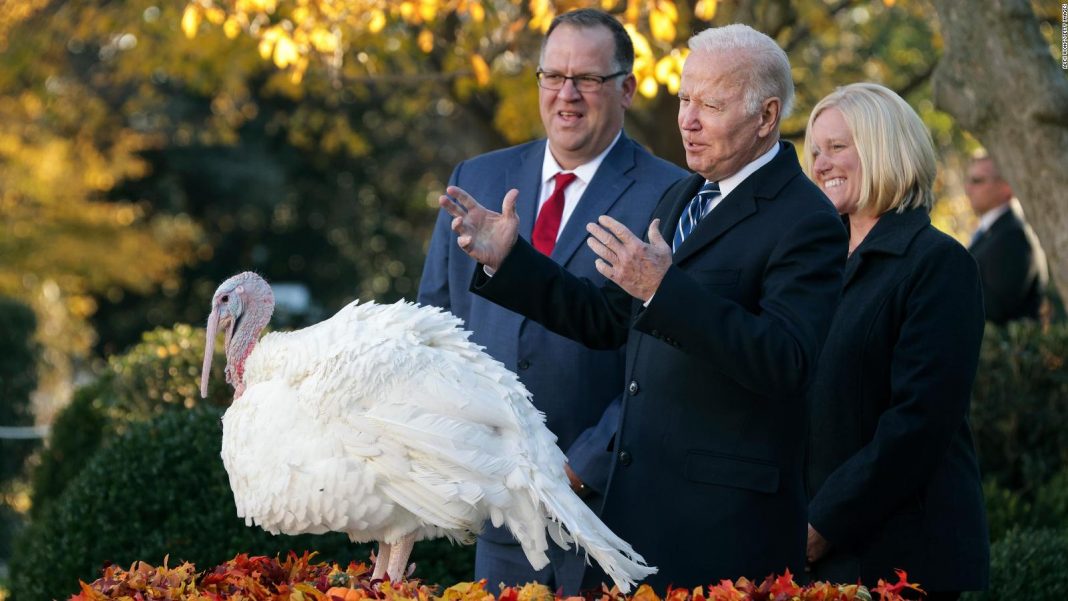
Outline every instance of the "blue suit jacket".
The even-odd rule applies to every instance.
[[[620,396],[624,381],[624,356],[622,350],[592,350],[552,332],[517,314],[468,292],[475,264],[458,246],[450,228],[451,216],[441,211],[431,240],[417,301],[445,308],[464,320],[475,342],[485,347],[488,353],[516,373],[532,393],[534,404],[546,414],[548,428],[557,435],[559,446],[567,452],[571,466],[587,485],[599,492],[606,486],[612,456],[608,449],[616,424],[611,412],[602,420],[607,407]],[[595,255],[586,244],[586,224],[607,213],[642,237],[659,198],[671,184],[687,174],[683,169],[653,156],[624,134],[603,161],[561,233],[550,258],[573,273],[600,283],[605,280],[594,268]],[[546,141],[541,140],[477,156],[456,166],[448,184],[461,187],[489,209],[500,212],[503,197],[510,188],[518,189],[517,209],[520,219],[520,236],[529,241],[536,215]],[[509,534],[488,530],[484,536],[503,542],[512,540]]]

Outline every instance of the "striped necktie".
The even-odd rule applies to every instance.
[[[714,199],[720,195],[719,185],[715,182],[706,182],[687,206],[686,210],[681,215],[673,238],[672,253],[676,252],[683,242],[692,232],[700,220],[708,211]]]

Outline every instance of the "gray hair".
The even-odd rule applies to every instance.
[[[744,97],[747,113],[752,114],[758,112],[763,101],[772,97],[779,98],[782,104],[781,118],[787,117],[793,108],[794,90],[791,68],[787,55],[772,38],[746,25],[733,24],[722,27],[709,28],[690,37],[688,44],[691,51],[705,51],[711,53],[740,51],[745,54],[750,67]]]

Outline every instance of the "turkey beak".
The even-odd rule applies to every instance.
[[[206,344],[203,364],[200,390],[202,398],[207,398],[208,394],[208,380],[211,369],[214,349],[214,344],[217,333],[219,322],[219,316],[220,306],[216,305],[209,316],[206,328]]]

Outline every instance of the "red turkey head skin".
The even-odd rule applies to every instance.
[[[206,399],[208,392],[208,379],[211,369],[215,339],[220,328],[225,331],[226,379],[235,389],[235,399],[240,397],[244,391],[243,373],[245,360],[252,351],[260,333],[269,321],[274,307],[274,297],[271,288],[263,278],[253,272],[244,272],[228,279],[219,286],[213,296],[212,305],[206,328],[206,343],[201,382],[201,396]]]

